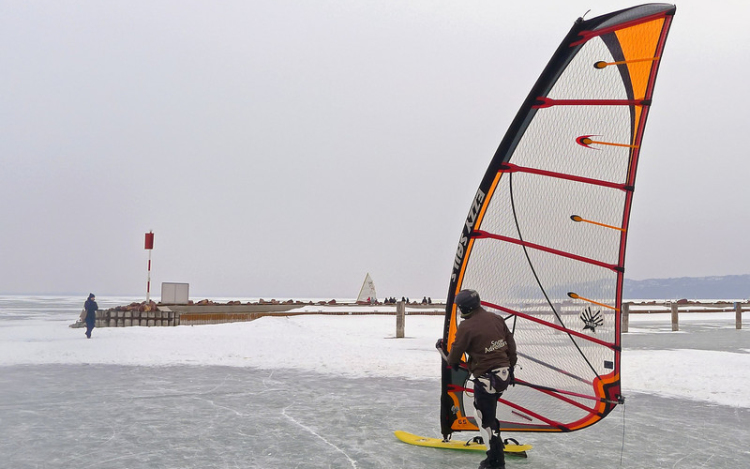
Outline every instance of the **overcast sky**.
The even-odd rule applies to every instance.
[[[144,249],[144,233],[154,230],[152,296],[159,296],[161,282],[190,282],[191,297],[355,297],[368,271],[380,296],[445,297],[460,231],[479,181],[519,106],[574,20],[591,9],[588,18],[636,4],[622,1],[376,1],[8,1],[0,1],[0,293],[50,293],[145,294],[148,253]],[[626,277],[633,279],[750,273],[750,162],[747,149],[750,2],[691,0],[680,2],[663,59],[642,150],[627,249]]]

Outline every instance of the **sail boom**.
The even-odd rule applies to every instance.
[[[602,416],[597,409],[589,407],[581,403],[562,395],[563,393],[556,389],[533,385],[529,383],[525,384],[525,385],[546,395],[562,401],[570,405],[577,407],[582,410],[591,414]],[[594,397],[581,395],[576,393],[571,393],[575,397],[594,400],[598,402],[602,402],[601,399]]]
[[[518,385],[526,386],[533,389],[541,391],[548,391],[555,394],[564,395],[590,400],[598,402],[605,402],[605,400],[600,397],[596,396],[587,395],[580,393],[572,392],[549,387],[526,382],[522,380],[516,379],[515,382]]]
[[[572,378],[578,381],[587,385],[591,385],[591,380],[585,379],[573,373],[564,370],[560,368],[538,359],[531,356],[527,354],[519,353],[519,356],[534,362],[563,375],[567,377]]]

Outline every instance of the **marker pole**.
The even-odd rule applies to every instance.
[[[148,304],[150,301],[150,283],[151,263],[151,250],[148,250],[149,255],[148,264],[147,288],[146,301]]]
[[[153,249],[154,235],[152,231],[145,234],[145,249],[148,250],[148,263],[147,286],[146,303],[148,304],[150,301],[150,285],[151,263],[151,253]]]

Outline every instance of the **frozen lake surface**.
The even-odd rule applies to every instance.
[[[418,377],[386,376],[393,371],[344,369],[381,366],[360,349],[355,361],[344,358],[352,347],[339,347],[335,353],[325,348],[309,348],[320,366],[298,366],[280,350],[274,350],[283,366],[275,367],[270,355],[262,355],[263,366],[245,361],[222,367],[213,358],[197,364],[184,364],[163,345],[175,348],[193,336],[169,343],[174,334],[196,333],[212,337],[214,346],[224,353],[228,343],[239,340],[227,331],[243,330],[246,342],[271,348],[244,325],[161,328],[157,333],[147,328],[97,329],[89,342],[81,331],[66,328],[76,313],[65,306],[65,317],[55,316],[49,304],[30,301],[23,318],[0,319],[0,352],[0,467],[17,468],[475,468],[482,455],[407,446],[394,438],[394,429],[439,437],[439,379],[439,364],[427,341],[434,343],[432,329],[399,342],[367,323],[382,348],[404,348],[388,359]],[[508,469],[689,468],[734,469],[750,467],[750,406],[731,397],[738,405],[720,404],[721,382],[713,389],[705,376],[716,371],[689,362],[679,375],[681,395],[670,395],[668,388],[646,393],[640,375],[669,373],[648,360],[678,354],[692,360],[692,353],[708,353],[719,363],[748,358],[748,330],[735,330],[732,318],[698,316],[681,322],[681,333],[668,332],[670,321],[631,319],[631,333],[624,336],[624,351],[639,359],[629,364],[630,374],[622,376],[627,402],[594,427],[568,434],[505,434],[535,446],[527,459],[508,459]],[[92,355],[132,355],[124,340],[136,342],[144,357],[152,353],[170,359],[140,358],[141,364],[98,363],[96,357],[76,363],[81,349]],[[284,322],[285,329],[263,329],[285,345],[284,335],[300,340],[292,332],[307,322]],[[729,370],[746,391],[750,369]],[[368,319],[314,317],[317,322],[335,321],[326,326],[335,329],[340,321]],[[47,359],[47,346],[59,354],[70,348],[67,360]],[[20,346],[26,354],[43,355],[45,359],[13,355]],[[192,342],[202,353],[211,343]],[[298,355],[299,363],[307,364],[312,357]],[[34,309],[44,308],[46,317],[35,315]],[[392,318],[378,317],[391,329]],[[440,318],[424,318],[426,327]],[[454,438],[468,438],[474,435],[457,433]],[[21,311],[21,306],[0,312]]]
[[[306,372],[213,366],[131,367],[108,365],[37,365],[7,367],[0,376],[0,450],[5,468],[35,468],[433,468],[476,467],[478,455],[414,447],[398,442],[392,433],[396,428],[438,437],[438,382],[381,378],[359,379],[336,379]],[[590,429],[563,435],[516,434],[512,436],[535,446],[528,459],[508,459],[508,468],[689,468],[704,467],[734,469],[750,467],[749,429],[750,409],[639,394],[629,395],[626,405]]]

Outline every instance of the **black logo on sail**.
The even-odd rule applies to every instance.
[[[583,321],[584,325],[583,330],[589,329],[595,333],[596,331],[596,327],[603,325],[604,321],[601,314],[601,310],[592,311],[591,307],[587,307],[580,313],[579,318]]]

